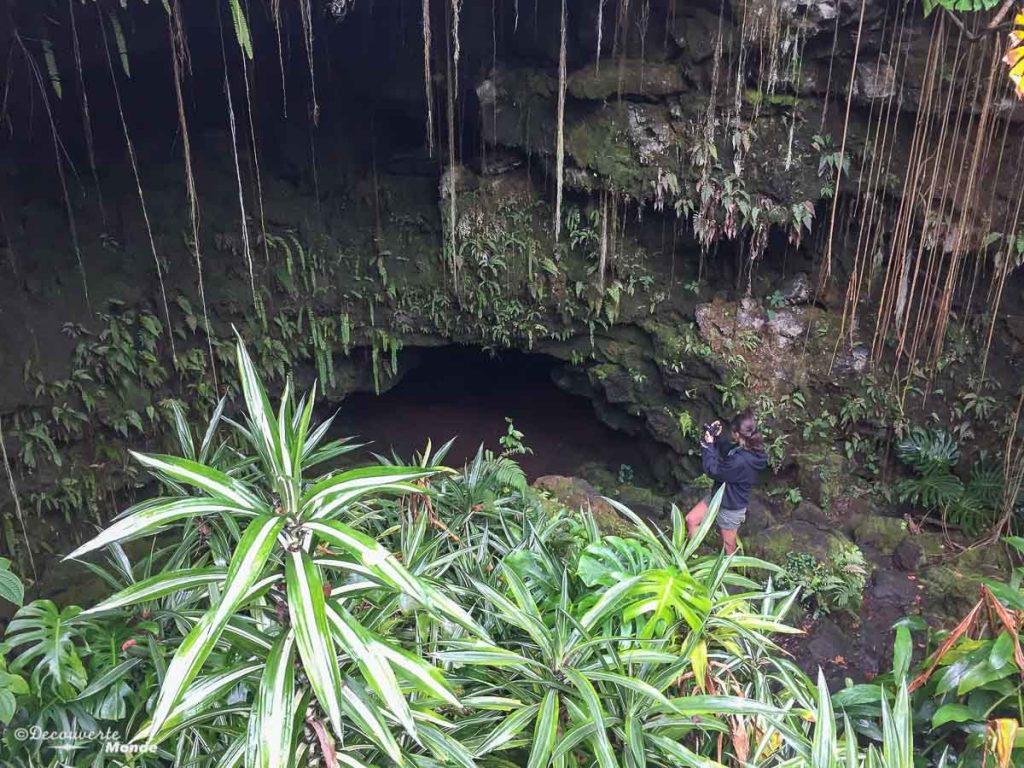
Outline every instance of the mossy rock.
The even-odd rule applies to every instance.
[[[853,537],[856,544],[862,547],[869,547],[886,556],[891,556],[909,534],[906,522],[899,518],[878,516],[866,518],[854,528]]]
[[[628,535],[632,530],[631,524],[620,515],[608,501],[601,497],[591,484],[585,480],[579,478],[555,475],[546,475],[538,478],[533,484],[533,488],[547,493],[566,508],[573,512],[589,511],[593,516],[601,532],[607,535]]]
[[[940,626],[951,626],[963,618],[979,599],[981,579],[978,575],[969,573],[952,565],[937,565],[925,569],[919,574],[919,578],[924,587],[923,595],[926,606],[926,614],[934,617]]]
[[[665,518],[671,507],[671,501],[646,488],[632,485],[619,485],[613,495],[615,499],[642,518],[649,519]]]
[[[831,511],[831,502],[842,495],[850,475],[845,457],[833,448],[817,451],[808,451],[798,456],[799,482],[805,496],[827,512]]]
[[[923,570],[920,575],[928,608],[927,612],[937,615],[943,625],[951,626],[960,620],[980,599],[980,587],[984,579],[1004,580],[1008,578],[1012,567],[1003,548],[987,546],[969,549],[953,560],[934,565]]]
[[[753,555],[778,564],[784,563],[791,552],[805,553],[810,555],[820,562],[824,562],[851,546],[852,542],[844,535],[834,530],[824,528],[804,520],[793,520],[782,524],[773,526],[748,539],[745,543]]]
[[[679,65],[663,64],[635,59],[628,59],[600,69],[589,65],[571,74],[568,79],[567,90],[572,97],[584,100],[601,101],[617,95],[653,98],[682,92],[687,88]]]

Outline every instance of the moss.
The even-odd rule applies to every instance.
[[[620,485],[615,489],[614,498],[622,504],[640,516],[646,518],[653,516],[660,516],[670,508],[670,502],[665,498],[646,488],[632,485]]]
[[[749,543],[752,551],[758,556],[775,563],[784,563],[789,552],[804,552],[822,562],[834,557],[853,544],[839,532],[824,530],[811,523],[801,520],[795,520],[788,523],[771,527],[762,532],[755,540]]]
[[[639,197],[646,194],[649,180],[653,178],[652,171],[644,169],[632,147],[628,134],[628,115],[625,106],[617,105],[592,114],[585,118],[566,126],[566,150],[576,164],[604,177],[607,187],[616,191],[627,192]]]
[[[875,516],[864,519],[854,530],[854,539],[858,545],[871,547],[884,555],[892,555],[900,544],[908,536],[908,529],[905,521],[899,518]]]
[[[960,620],[978,600],[981,580],[978,576],[966,572],[952,565],[938,565],[926,569],[919,575],[924,588],[924,598],[927,604],[929,615],[934,615],[941,625],[951,625]]]
[[[778,94],[772,94],[766,95],[759,89],[748,88],[744,90],[743,98],[746,103],[752,106],[759,106],[766,104],[773,106],[788,107],[794,107],[798,106],[800,102],[800,98],[792,95]]]

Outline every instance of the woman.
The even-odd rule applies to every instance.
[[[767,465],[767,456],[764,450],[764,442],[757,430],[757,423],[752,413],[748,410],[736,416],[732,423],[730,439],[717,440],[712,431],[705,432],[702,441],[703,467],[705,472],[717,482],[712,492],[694,506],[686,516],[688,534],[693,537],[707,513],[710,501],[721,485],[726,486],[716,521],[722,536],[726,554],[733,554],[736,550],[737,529],[745,519],[750,496],[759,474]]]

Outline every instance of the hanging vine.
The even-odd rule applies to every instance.
[[[184,163],[186,188],[192,232],[191,247],[196,263],[199,295],[204,319],[210,365],[215,388],[219,389],[219,385],[204,283],[202,263],[202,252],[200,239],[199,206],[193,171],[188,125],[183,96],[182,85],[185,71],[191,68],[185,31],[180,4],[180,0],[169,0],[168,31],[171,49],[173,79]]]
[[[561,229],[561,214],[563,195],[565,152],[564,126],[567,83],[567,11],[566,0],[562,0],[561,5],[558,99],[557,106],[556,168],[556,202],[554,216],[554,229],[555,243],[559,241]]]
[[[165,323],[173,361],[177,364],[177,356],[170,316],[163,269],[156,248],[153,232],[142,186],[136,153],[130,135],[111,54],[101,9],[97,3],[97,20],[121,126],[132,170],[144,224],[158,280]]]
[[[430,156],[434,156],[435,146],[433,111],[433,87],[431,71],[431,41],[430,0],[422,0],[422,25],[423,47],[424,81],[424,90],[426,105],[426,132]]]

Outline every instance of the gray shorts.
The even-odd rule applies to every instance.
[[[716,520],[717,525],[721,530],[736,531],[745,520],[747,512],[746,508],[735,510],[729,510],[721,507],[718,512]],[[710,507],[714,494],[709,494],[703,498],[703,502]]]

